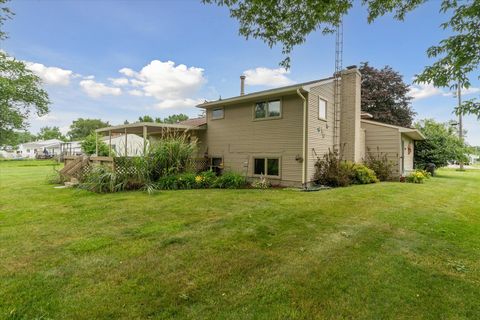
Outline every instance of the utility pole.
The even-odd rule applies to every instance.
[[[459,118],[458,126],[459,132],[459,138],[463,145],[464,140],[463,137],[463,118],[461,106],[461,82],[459,81],[457,85],[457,96],[458,102]],[[462,159],[460,159],[459,164],[459,168],[462,172],[464,169],[464,164]]]

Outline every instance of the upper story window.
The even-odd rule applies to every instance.
[[[223,119],[224,117],[224,109],[222,108],[217,108],[212,110],[212,119]]]
[[[280,100],[269,100],[271,101],[266,101],[258,102],[255,104],[254,115],[254,119],[258,119],[277,118],[281,116],[281,104]]]
[[[319,119],[323,120],[327,120],[327,101],[320,98],[318,100],[318,115]]]

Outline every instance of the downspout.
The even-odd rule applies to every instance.
[[[306,99],[302,94],[300,91],[300,88],[297,89],[297,94],[302,98],[303,102],[303,117],[302,148],[302,155],[303,159],[302,166],[302,185],[305,189],[306,187],[306,180],[307,158],[306,138],[307,132],[307,103]]]

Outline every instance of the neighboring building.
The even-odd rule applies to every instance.
[[[425,139],[418,130],[384,124],[366,119],[369,115],[361,112],[361,75],[356,67],[351,67],[341,73],[338,107],[334,106],[335,78],[329,78],[243,95],[243,82],[245,78],[241,77],[241,95],[236,97],[206,102],[197,106],[204,109],[207,117],[187,120],[173,125],[161,124],[141,123],[98,129],[97,133],[113,135],[124,132],[143,136],[142,140],[162,138],[164,130],[175,130],[188,133],[198,140],[198,157],[209,157],[211,166],[242,173],[249,178],[257,178],[264,174],[272,183],[286,186],[308,184],[312,182],[317,159],[322,157],[331,150],[341,150],[345,160],[362,162],[368,150],[387,154],[388,158],[395,163],[395,175],[399,176],[413,169],[414,141]]]
[[[143,155],[143,151],[144,149],[143,145],[144,141],[143,138],[135,134],[127,134],[127,138],[124,134],[119,134],[111,137],[111,141],[109,136],[99,138],[105,143],[110,146],[111,145],[112,154],[119,156],[139,156]],[[128,152],[125,155],[125,150]]]
[[[467,154],[469,164],[475,164],[480,161],[480,156],[473,154]]]
[[[58,139],[51,139],[47,140],[37,141],[25,143],[19,145],[16,151],[16,158],[34,158],[38,155],[51,155],[55,156],[61,153],[61,147],[62,141]]]

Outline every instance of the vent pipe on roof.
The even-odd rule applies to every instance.
[[[245,80],[246,76],[245,75],[241,75],[240,78],[240,95],[244,95],[245,93]]]

